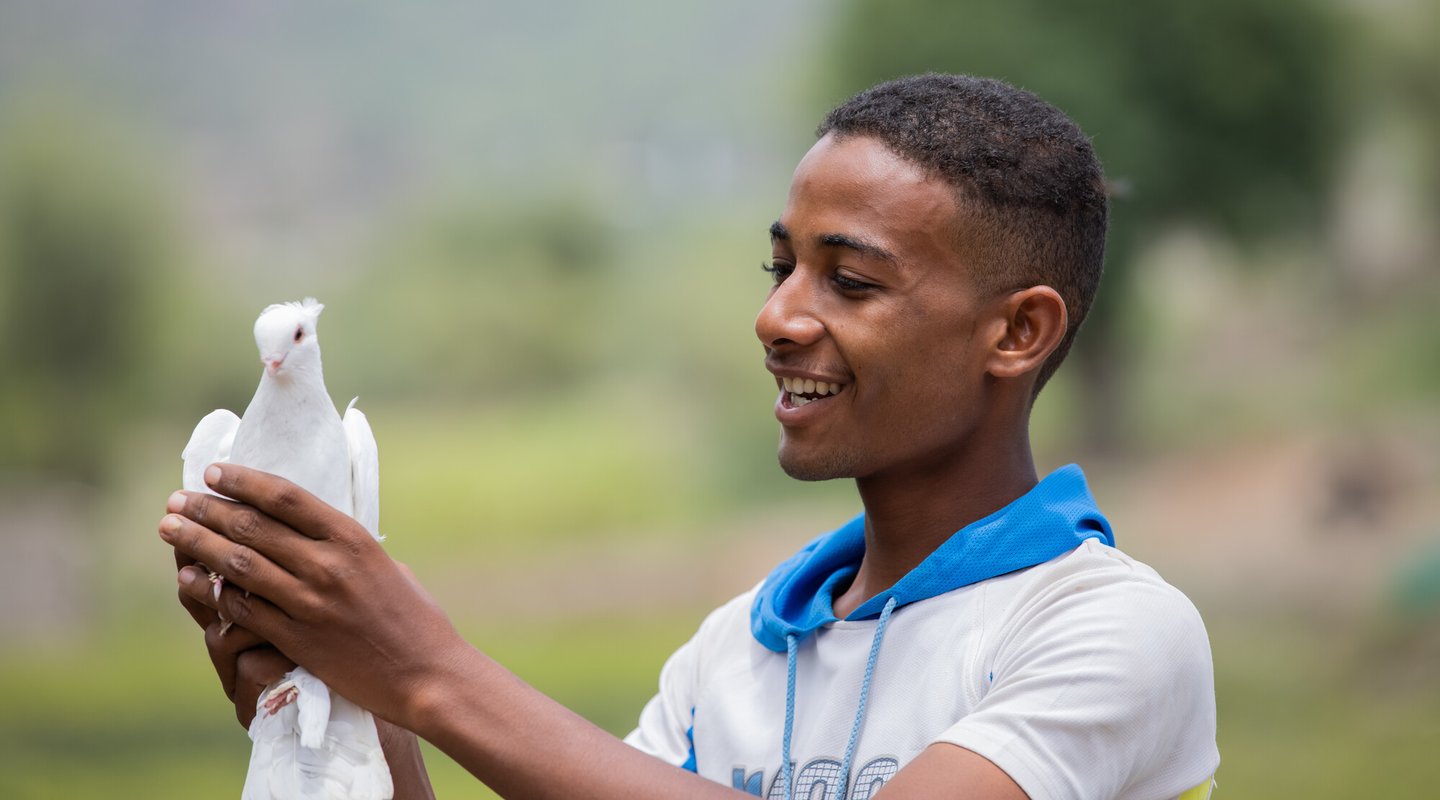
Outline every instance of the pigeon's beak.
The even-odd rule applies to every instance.
[[[285,359],[284,355],[278,356],[262,357],[262,362],[265,366],[266,374],[273,377],[278,373]]]

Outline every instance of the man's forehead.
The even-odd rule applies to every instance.
[[[812,178],[819,174],[832,177],[843,176],[851,180],[882,180],[904,184],[920,184],[938,180],[930,171],[895,150],[879,137],[863,134],[840,134],[830,132],[818,139],[801,158],[792,175],[792,187],[795,182]]]
[[[831,132],[816,142],[797,165],[789,189],[785,218],[799,206],[847,214],[862,224],[870,217],[892,216],[911,217],[936,211],[945,216],[951,216],[958,206],[955,187],[922,167],[896,153],[876,137],[857,135],[838,137]]]

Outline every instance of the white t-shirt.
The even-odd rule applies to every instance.
[[[1219,763],[1211,655],[1204,625],[1190,601],[1147,566],[1094,539],[1048,562],[904,605],[893,612],[879,652],[845,798],[864,800],[929,745],[944,741],[975,751],[1004,770],[1033,798],[1150,800],[1175,797],[1209,780]],[[769,798],[783,797],[780,766],[787,680],[786,654],[765,649],[750,634],[754,589],[715,610],[662,668],[659,692],[647,705],[626,742],[665,761],[693,769],[704,777]],[[792,750],[794,798],[832,797],[855,716],[862,680],[877,621],[834,621],[803,640],[798,653]]]

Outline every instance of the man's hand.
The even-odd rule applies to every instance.
[[[237,719],[247,730],[255,714],[259,698],[266,687],[280,680],[295,664],[281,654],[275,647],[246,628],[226,625],[215,610],[193,597],[182,587],[179,592],[179,601],[204,632],[206,648],[226,696],[234,704]],[[177,569],[196,571],[195,561],[177,550],[175,554]]]
[[[390,559],[359,523],[282,478],[234,465],[212,466],[206,472],[207,484],[233,501],[197,493],[175,492],[160,525],[160,537],[175,547],[182,603],[206,632],[207,644],[226,693],[237,705],[237,715],[247,724],[260,690],[286,671],[292,662],[303,664],[335,690],[386,719],[409,729],[430,685],[444,677],[447,665],[468,647],[439,608],[402,566]],[[200,561],[226,580],[218,602]],[[220,616],[236,624],[225,636],[219,636]]]
[[[270,642],[244,625],[228,625],[222,621],[219,610],[227,594],[236,595],[235,590],[222,591],[221,601],[216,600],[206,571],[197,566],[197,560],[191,550],[177,546],[175,552],[178,575],[180,602],[205,633],[206,647],[226,695],[234,704],[238,720],[247,730],[256,712],[259,699],[267,687],[279,681],[295,664]],[[377,716],[376,722],[381,742],[394,782],[397,800],[434,800],[416,735]],[[188,506],[197,515],[224,530],[209,502],[227,503],[207,496],[177,493],[166,506],[173,514],[162,521],[162,536],[172,543],[175,535],[163,532],[175,521],[181,522],[177,532],[199,520],[187,522],[175,514],[184,515]],[[241,529],[258,535],[259,516],[253,511],[229,502],[228,507],[238,512],[243,520]],[[404,566],[391,562],[413,588],[420,591],[410,572]],[[205,539],[200,530],[195,530],[187,542]],[[235,620],[228,611],[224,619]],[[229,581],[230,573],[221,571]]]

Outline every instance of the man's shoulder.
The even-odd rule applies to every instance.
[[[994,579],[1000,583],[1012,583],[1015,588],[1033,593],[1047,593],[1059,590],[1085,591],[1104,588],[1119,593],[1130,591],[1158,592],[1184,598],[1184,593],[1169,583],[1151,566],[1115,547],[1096,539],[1088,539],[1069,551],[1031,568]]]
[[[750,613],[760,586],[757,584],[746,591],[729,599],[708,613],[699,626],[693,639],[701,648],[724,647],[731,647],[738,643],[743,643],[750,639]]]
[[[1116,548],[1093,539],[1056,558],[1028,569],[988,581],[992,601],[988,605],[1015,627],[1032,627],[1041,620],[1064,619],[1080,628],[1090,625],[1117,626],[1141,636],[1160,629],[1189,634],[1202,641],[1208,639],[1201,616],[1191,600],[1150,566]]]

